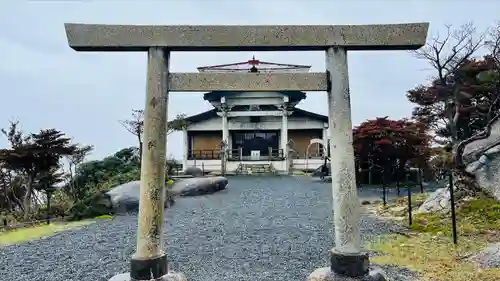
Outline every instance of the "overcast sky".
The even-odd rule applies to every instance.
[[[135,138],[122,128],[118,120],[128,118],[132,109],[143,109],[145,97],[146,55],[142,53],[77,53],[68,47],[63,26],[64,22],[114,24],[368,24],[430,21],[430,36],[445,31],[444,24],[458,25],[473,20],[479,29],[485,29],[500,18],[500,1],[490,0],[379,1],[333,0],[234,0],[230,1],[190,0],[137,1],[127,0],[38,1],[2,0],[0,4],[0,127],[6,127],[9,120],[19,120],[27,133],[44,128],[57,128],[74,138],[77,142],[95,145],[95,150],[91,158],[100,158],[111,154],[121,148],[135,145]],[[348,59],[354,124],[379,116],[399,118],[411,115],[412,106],[404,97],[407,90],[427,80],[432,73],[426,63],[415,58],[407,51],[393,52],[350,52]],[[320,72],[325,70],[324,54],[320,52],[237,52],[231,53],[172,53],[171,70],[178,72],[196,72],[196,67],[245,61],[255,55],[257,59],[281,63],[313,65],[311,71]],[[201,93],[170,93],[169,118],[181,113],[192,115],[211,108],[209,104],[203,101]],[[323,114],[327,114],[326,93],[309,93],[307,98],[298,107]],[[180,159],[182,143],[181,133],[169,136],[168,154]],[[0,147],[5,147],[6,141],[0,137]]]

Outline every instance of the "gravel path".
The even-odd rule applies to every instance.
[[[216,281],[227,280],[250,281],[302,281],[316,268],[328,265],[328,250],[333,246],[333,236],[331,228],[331,197],[330,184],[314,181],[306,177],[230,177],[228,190],[209,196],[178,199],[172,210],[168,208],[166,234],[170,266],[185,273],[190,281]],[[75,281],[95,281],[106,280],[111,276],[128,270],[128,261],[134,250],[137,220],[136,216],[119,216],[112,220],[100,221],[81,229],[62,232],[54,236],[20,245],[0,248],[0,280]],[[364,239],[399,229],[373,217],[362,216],[362,235]],[[408,270],[386,268],[389,272],[390,281],[411,280],[399,276],[409,276]]]

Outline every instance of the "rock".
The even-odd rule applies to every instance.
[[[181,179],[175,182],[172,187],[171,192],[177,195],[184,196],[195,196],[215,193],[224,189],[227,187],[228,181],[225,177],[218,176],[216,177],[209,177],[193,178]]]
[[[451,208],[450,199],[450,195],[449,190],[446,186],[446,188],[440,188],[433,192],[426,200],[417,210],[415,214],[419,213],[440,212],[446,212]]]
[[[118,213],[129,212],[134,212],[138,210],[140,193],[140,181],[132,181],[115,187],[106,192],[106,195],[109,196],[112,206],[114,211]],[[168,190],[165,193],[166,197],[165,204],[165,208],[171,205],[173,201]]]
[[[391,207],[390,206],[389,211],[393,213],[398,213],[407,212],[407,206],[397,206],[393,207]]]
[[[186,175],[190,175],[194,177],[201,177],[203,176],[203,172],[200,168],[196,167],[188,167],[184,170],[184,174]]]
[[[477,265],[477,267],[482,268],[500,268],[500,243],[495,243],[488,246],[483,250],[470,258],[470,261]]]
[[[314,271],[308,276],[307,281],[327,281],[331,280],[333,281],[335,279],[331,270],[330,267],[325,267],[323,268],[319,268]]]
[[[182,273],[178,272],[168,272],[168,273],[165,278],[165,281],[187,281],[187,280],[186,276]]]
[[[466,171],[474,176],[480,188],[493,196],[498,200],[500,200],[500,185],[497,184],[500,180],[500,117],[496,117],[491,125],[490,134],[487,138],[483,138],[471,141],[466,140],[462,155],[462,159],[466,167]]]
[[[329,163],[327,163],[326,166],[327,169],[326,174],[323,172],[322,171],[324,164],[320,166],[313,172],[311,174],[312,177],[319,177],[330,174],[331,164]]]
[[[500,146],[496,146],[483,152],[483,154],[475,161],[469,163],[466,168],[466,171],[470,173],[475,175],[476,180],[479,185],[483,190],[492,195],[498,200],[500,200],[500,187],[497,185],[500,180]]]

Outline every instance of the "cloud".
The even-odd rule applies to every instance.
[[[463,19],[473,19],[481,30],[496,19],[499,6],[495,1],[483,1],[481,13],[471,13],[477,5],[450,5],[445,1],[338,1],[312,0],[308,1],[278,0],[232,1],[227,0],[139,1],[111,1],[5,1],[0,12],[0,45],[0,90],[2,106],[0,113],[0,128],[11,118],[19,118],[26,131],[35,131],[41,128],[55,127],[66,132],[77,141],[97,146],[93,157],[104,157],[123,147],[135,145],[135,138],[119,126],[118,120],[127,118],[132,108],[142,108],[144,103],[146,72],[146,55],[142,53],[82,53],[71,50],[67,45],[63,23],[68,22],[122,24],[356,24],[431,21],[431,35],[441,29],[444,23],[461,23]],[[412,106],[405,98],[406,90],[425,81],[430,73],[421,71],[427,65],[404,52],[354,52],[349,54],[349,66],[354,124],[376,116],[404,117],[410,115]],[[313,71],[325,71],[323,52],[224,52],[203,53],[172,53],[171,70],[177,72],[196,71],[196,67],[249,60],[255,54],[258,59],[275,62],[312,65]],[[179,113],[195,114],[210,108],[199,93],[171,93],[169,117]],[[306,101],[299,107],[326,114],[326,93],[309,93]],[[169,135],[168,149],[177,157],[181,156],[182,143],[180,134]],[[0,137],[0,147],[6,144]]]

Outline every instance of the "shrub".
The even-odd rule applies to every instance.
[[[50,217],[53,218],[62,218],[66,216],[66,212],[67,210],[63,206],[56,204],[50,206]],[[46,219],[48,214],[47,207],[45,206],[37,209],[34,215],[33,219],[36,220],[42,220]]]
[[[81,201],[71,207],[69,211],[68,220],[79,220],[89,218],[94,218],[103,215],[109,215],[113,214],[112,205],[109,196],[106,195],[106,190],[95,193]]]

